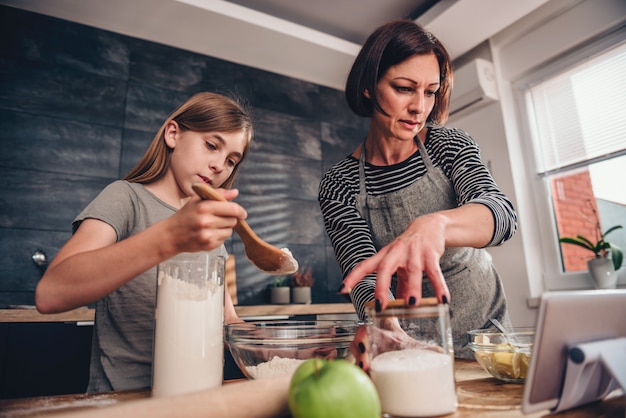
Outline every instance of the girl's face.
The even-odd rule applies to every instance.
[[[440,71],[438,62],[434,54],[415,55],[400,63],[389,68],[377,83],[377,97],[382,108],[389,116],[376,111],[372,117],[372,126],[379,136],[398,139],[402,141],[411,141],[424,126],[427,119],[434,106],[436,93],[440,86]]]
[[[204,182],[215,188],[219,187],[229,178],[237,164],[241,161],[247,142],[247,137],[245,131],[235,132],[207,132],[181,131],[177,123],[173,121],[167,126],[165,133],[166,142],[173,150],[171,155],[170,168],[182,196],[193,196],[192,184],[198,182]]]

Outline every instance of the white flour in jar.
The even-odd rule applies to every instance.
[[[285,374],[293,374],[300,364],[306,360],[286,358],[275,356],[269,361],[261,363],[256,366],[246,366],[246,372],[254,379],[260,379],[277,376]]]
[[[383,412],[394,416],[413,417],[427,417],[447,414],[455,411],[458,405],[456,396],[454,378],[453,359],[451,355],[423,349],[404,349],[406,350],[389,351],[375,357],[372,361],[370,369],[370,375],[377,389],[381,402]]]
[[[222,386],[223,377],[223,321],[224,287],[210,280],[199,286],[159,272],[156,310],[155,315],[156,323],[154,353],[153,382],[153,396],[166,396]]]

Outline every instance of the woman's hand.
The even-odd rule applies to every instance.
[[[357,265],[344,280],[344,286],[341,293],[348,293],[362,278],[371,273],[377,273],[375,293],[377,311],[387,307],[387,296],[393,273],[397,275],[397,297],[405,299],[406,303],[411,306],[419,304],[422,293],[422,282],[423,272],[429,278],[439,302],[450,302],[450,296],[448,288],[440,268],[439,261],[445,250],[445,237],[447,218],[439,213],[436,213],[416,218],[403,233],[373,256]]]
[[[365,371],[369,371],[370,363],[370,354],[369,356],[370,347],[367,329],[369,325],[360,325],[357,329],[355,336],[349,347],[351,353],[355,360],[355,364]]]
[[[373,256],[357,265],[345,278],[340,293],[348,294],[357,282],[368,274],[377,273],[375,292],[376,306],[377,311],[384,309],[388,303],[387,297],[391,282],[392,275],[396,273],[398,281],[396,296],[404,299],[409,306],[418,305],[422,294],[422,276],[426,274],[440,303],[449,303],[451,299],[449,291],[439,264],[446,247],[467,247],[482,248],[488,244],[494,233],[495,223],[491,210],[483,204],[471,203],[453,209],[437,212],[419,217],[412,221],[403,233]]]
[[[405,349],[418,348],[438,351],[442,351],[440,347],[434,345],[430,345],[412,338],[402,329],[396,318],[386,319],[382,327],[370,325],[362,325],[357,329],[354,340],[350,343],[350,350],[355,359],[355,363],[366,372],[370,370],[372,358],[385,352]]]

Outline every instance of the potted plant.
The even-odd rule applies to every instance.
[[[314,279],[311,273],[311,269],[310,267],[305,270],[299,270],[295,273],[291,275],[291,287],[292,297],[293,303],[301,303],[306,304],[311,303],[311,288],[314,283]]]
[[[575,238],[571,237],[564,237],[560,238],[560,242],[577,245],[586,249],[594,253],[595,255],[595,259],[605,259],[611,257],[613,266],[616,271],[621,267],[623,260],[623,253],[620,247],[612,243],[605,240],[605,237],[610,233],[618,229],[622,229],[622,225],[616,225],[606,230],[604,233],[599,232],[596,243],[595,244],[584,236],[578,235]]]
[[[271,289],[271,296],[270,294],[272,304],[290,304],[290,289],[288,280],[287,276],[280,275],[274,277]]]
[[[592,210],[595,217],[595,223],[594,223],[596,235],[593,241],[590,239],[581,235],[574,237],[560,237],[559,242],[576,245],[592,252],[596,257],[587,262],[588,270],[600,288],[612,288],[616,287],[617,279],[616,271],[621,267],[623,260],[623,253],[620,247],[606,240],[607,235],[619,229],[623,229],[621,225],[615,225],[602,232],[596,210],[592,205]]]

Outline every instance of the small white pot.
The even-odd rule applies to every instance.
[[[609,258],[599,258],[590,260],[587,262],[588,270],[594,282],[597,289],[616,289],[618,276],[613,265],[613,261]]]
[[[275,287],[271,288],[271,304],[290,304],[290,288],[285,286],[282,287]]]
[[[292,299],[293,303],[298,304],[311,304],[311,287],[292,287]]]

